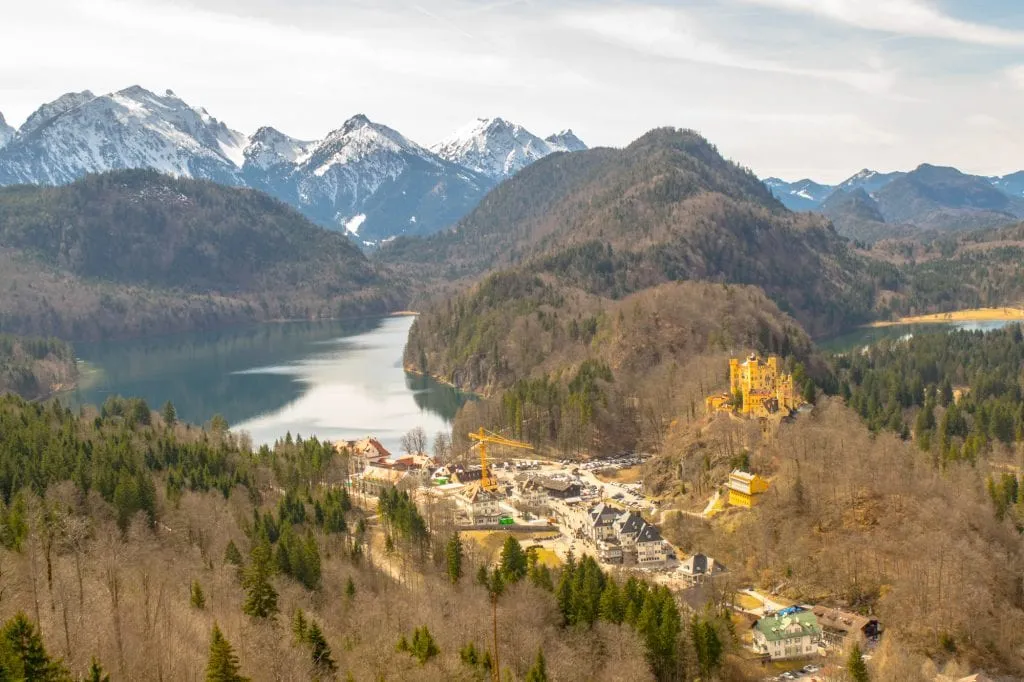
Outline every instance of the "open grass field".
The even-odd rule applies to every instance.
[[[595,476],[602,481],[612,483],[633,483],[641,481],[642,467],[638,466],[614,470],[610,469],[604,470],[599,470],[594,472]]]
[[[507,536],[512,535],[526,548],[538,540],[555,538],[559,537],[559,533],[550,531],[532,532],[518,532],[512,533],[501,530],[469,530],[460,533],[464,541],[472,541],[478,546],[487,561],[493,561],[497,559]],[[538,559],[550,567],[557,567],[562,563],[553,550],[544,548],[538,548]]]

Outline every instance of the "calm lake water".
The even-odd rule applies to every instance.
[[[445,430],[467,396],[430,379],[405,373],[400,362],[413,317],[388,317],[353,320],[272,324],[255,327],[75,346],[78,356],[97,369],[76,392],[60,397],[74,405],[101,404],[110,394],[143,397],[154,410],[171,400],[180,420],[202,424],[219,412],[234,430],[248,431],[256,444],[270,443],[288,433],[331,439],[355,439],[374,434],[393,452],[400,452],[400,437],[413,427],[422,426],[431,438],[438,430]]]
[[[885,339],[895,339],[914,334],[933,333],[957,329],[991,331],[1016,322],[1008,321],[992,321],[963,321],[947,323],[917,324],[896,325],[888,327],[868,328],[861,328],[847,334],[818,342],[817,346],[823,350],[834,352],[847,352],[868,346]]]

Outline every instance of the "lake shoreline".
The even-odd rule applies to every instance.
[[[1011,307],[1001,307],[997,308],[979,308],[940,313],[902,317],[895,320],[879,320],[862,326],[861,328],[880,328],[904,325],[919,324],[936,324],[986,322],[1008,322],[1019,321],[1024,322],[1024,309]]]

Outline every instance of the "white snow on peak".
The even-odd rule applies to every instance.
[[[556,151],[575,151],[583,144],[568,130],[547,140],[543,140],[519,125],[497,118],[478,118],[461,127],[450,136],[432,146],[431,150],[446,160],[462,165],[492,178],[499,179],[513,175],[526,166]]]
[[[392,167],[400,154],[412,154],[433,162],[432,155],[426,150],[406,138],[396,131],[383,125],[371,122],[368,118],[361,114],[351,118],[340,128],[332,132],[323,140],[316,145],[316,149],[310,154],[308,163],[314,165],[312,173],[320,178],[334,168],[366,161],[379,161]]]
[[[360,227],[366,221],[366,214],[360,214],[351,218],[345,222],[345,229],[352,234],[357,235]]]
[[[792,193],[794,194],[808,200],[815,201],[816,199],[805,189],[801,189],[801,190]]]
[[[587,145],[570,129],[567,129],[549,136],[544,140],[556,151],[564,151],[569,152],[582,151],[588,149]]]
[[[244,162],[265,170],[270,167],[279,164],[296,164],[306,160],[316,142],[304,141],[290,137],[271,127],[262,127],[249,137],[248,143],[243,151]]]
[[[25,136],[57,117],[95,98],[92,92],[86,90],[78,93],[69,92],[52,101],[42,105],[26,119],[18,131],[20,135]]]
[[[27,120],[15,139],[4,148],[4,156],[0,161],[0,179],[49,184],[69,182],[86,173],[131,168],[150,168],[172,175],[198,177],[236,184],[238,169],[242,161],[246,138],[209,115],[205,110],[193,108],[169,91],[163,97],[138,86],[132,87],[97,97],[88,92],[68,94],[42,107]]]

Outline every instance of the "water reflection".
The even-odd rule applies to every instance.
[[[916,334],[935,333],[957,329],[970,330],[990,331],[1002,328],[1008,324],[1015,323],[1008,321],[973,321],[968,320],[963,321],[944,323],[916,324],[895,325],[886,327],[861,328],[843,335],[820,341],[816,344],[821,350],[840,353],[848,352],[866,347],[883,340],[900,338]]]
[[[256,442],[270,442],[287,432],[334,438],[359,437],[372,432],[397,450],[400,436],[413,426],[422,426],[430,433],[444,428],[467,397],[426,377],[405,374],[400,359],[412,317],[397,317],[264,325],[251,328],[177,335],[158,338],[84,345],[77,349],[80,357],[99,369],[96,380],[69,396],[73,404],[102,403],[111,394],[144,397],[154,408],[171,399],[181,420],[202,423],[218,412],[235,428],[250,430]]]

